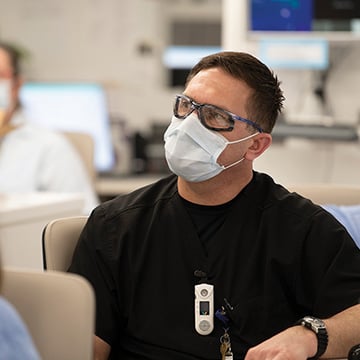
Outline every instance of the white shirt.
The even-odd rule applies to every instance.
[[[19,126],[8,133],[2,138],[0,138],[0,193],[44,191],[61,192],[72,193],[70,192],[83,193],[85,202],[83,212],[86,216],[98,203],[98,199],[93,187],[93,185],[80,156],[75,149],[62,134],[21,121],[21,115],[17,114],[13,122]]]

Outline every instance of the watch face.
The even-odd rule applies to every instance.
[[[311,324],[311,326],[316,332],[320,329],[326,328],[325,327],[325,325],[323,321],[319,319],[310,316],[306,316],[305,318],[304,316],[304,321],[305,321]]]

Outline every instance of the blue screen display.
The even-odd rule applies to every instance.
[[[250,13],[251,25],[250,29],[256,31],[312,31],[313,9],[313,0],[251,0],[251,11]]]

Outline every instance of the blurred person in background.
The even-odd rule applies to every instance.
[[[81,193],[84,197],[84,204],[83,213],[88,214],[99,202],[90,177],[79,154],[62,134],[28,123],[22,113],[19,98],[19,93],[23,82],[20,69],[20,52],[12,45],[0,41],[0,193],[20,193],[38,191],[43,191],[69,193]]]

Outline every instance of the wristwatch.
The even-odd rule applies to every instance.
[[[307,360],[314,360],[319,358],[326,350],[328,343],[328,334],[327,332],[325,323],[321,320],[317,318],[310,316],[305,316],[305,317],[297,321],[295,325],[300,325],[312,331],[316,334],[318,343],[317,350],[316,354],[312,357]]]

